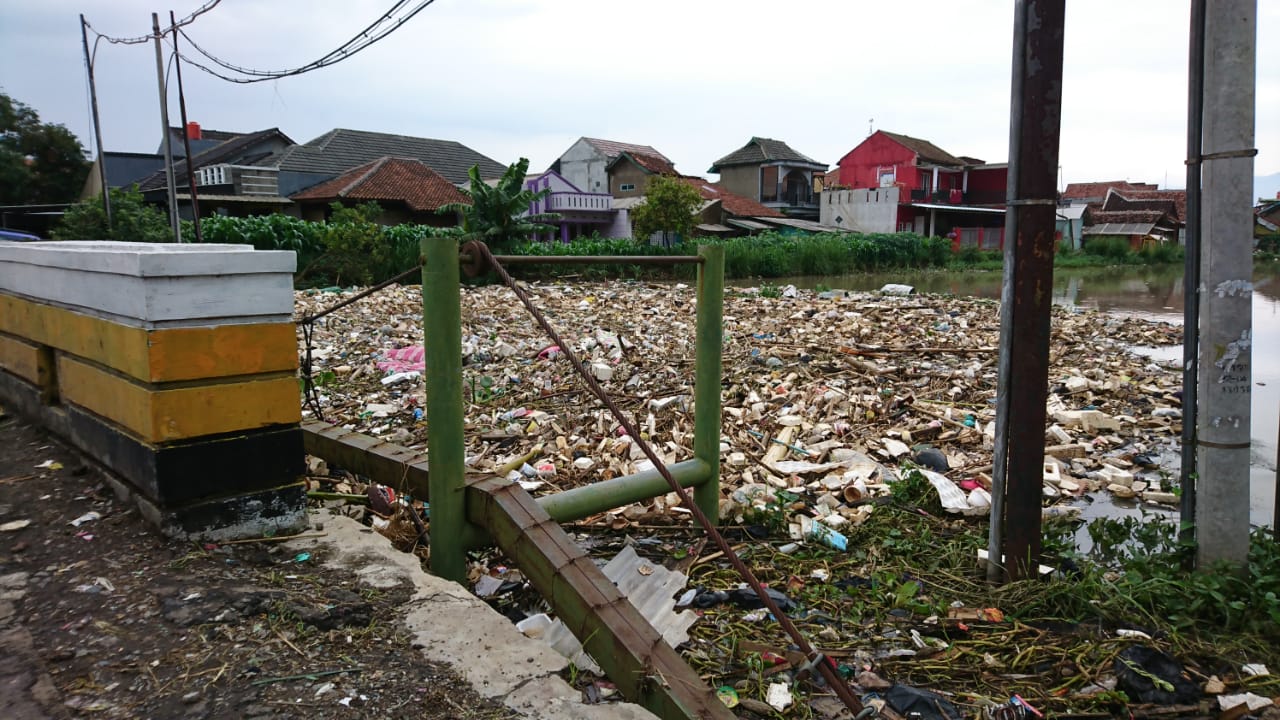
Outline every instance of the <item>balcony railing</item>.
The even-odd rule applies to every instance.
[[[606,212],[612,210],[612,196],[603,194],[589,193],[556,192],[547,196],[547,210],[552,212],[567,211]]]
[[[278,177],[278,168],[221,164],[197,168],[196,177],[198,186],[230,186],[228,194],[251,196],[275,196],[279,194]]]
[[[958,189],[941,190],[932,192],[921,189],[912,189],[910,193],[910,202],[958,205],[1002,205],[1006,202],[1005,192],[1001,190],[983,191],[962,191]]]
[[[766,188],[762,190],[760,202],[765,203],[782,203],[788,206],[817,206],[817,200],[810,186],[793,186],[788,187],[778,182],[773,188]]]

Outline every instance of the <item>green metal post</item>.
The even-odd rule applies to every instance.
[[[664,495],[671,491],[668,483],[656,469],[646,471],[586,485],[537,498],[537,503],[557,522],[570,522],[632,503]],[[705,461],[696,458],[667,466],[671,475],[683,488],[695,487],[695,497],[698,487],[713,479]]]
[[[465,502],[465,455],[464,418],[461,357],[461,333],[458,244],[455,239],[426,237],[420,242],[423,259],[422,285],[428,433],[430,528],[430,566],[433,574],[462,583],[466,576],[465,548],[462,541],[466,521]]]
[[[714,245],[699,246],[698,255],[704,259],[698,270],[696,334],[695,419],[694,456],[708,465],[710,476],[707,481],[695,486],[694,500],[709,519],[719,522],[720,483],[721,379],[723,320],[724,252],[722,246]]]

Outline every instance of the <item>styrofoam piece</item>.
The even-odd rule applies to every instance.
[[[288,321],[293,314],[292,274],[297,262],[292,251],[258,251],[247,245],[158,244],[103,242],[39,242],[0,244],[0,291],[131,325],[149,327]]]

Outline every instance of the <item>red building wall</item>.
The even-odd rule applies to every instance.
[[[970,170],[968,181],[968,189],[972,191],[1005,191],[1007,187],[1007,167],[976,170]]]
[[[896,184],[906,191],[920,187],[918,173],[915,163],[915,153],[877,131],[844,156],[838,163],[840,184],[855,189],[875,188],[879,187],[878,169],[893,166],[897,168]]]

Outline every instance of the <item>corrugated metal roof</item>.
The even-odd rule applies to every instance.
[[[1145,235],[1151,233],[1156,223],[1105,223],[1085,227],[1082,231],[1082,235]]]
[[[709,224],[700,224],[696,226],[696,228],[705,232],[716,233],[724,233],[733,232],[733,229],[724,225],[707,223]]]
[[[763,231],[772,229],[772,226],[764,224],[760,222],[738,218],[730,218],[725,220],[727,224],[744,229]]]
[[[638,556],[632,546],[627,546],[602,569],[605,576],[615,584],[620,592],[662,636],[672,648],[688,641],[688,630],[698,619],[697,613],[689,611],[675,612],[675,595],[688,581],[684,574],[666,569],[662,565]],[[545,641],[580,667],[596,673],[602,672],[562,621],[558,620],[542,634]]]

